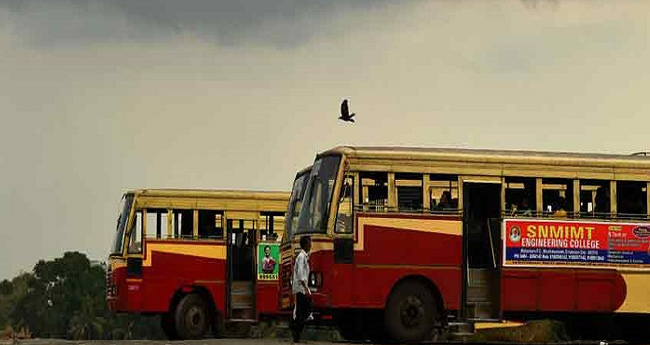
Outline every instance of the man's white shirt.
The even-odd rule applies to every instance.
[[[307,294],[301,282],[302,281],[308,284],[308,279],[310,271],[308,260],[308,255],[302,248],[297,256],[294,267],[294,273],[292,285],[293,285],[293,293],[300,293]]]

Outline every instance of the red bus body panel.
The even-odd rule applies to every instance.
[[[439,291],[446,310],[458,310],[461,305],[462,277],[462,222],[460,217],[448,217],[395,214],[366,214],[360,213],[355,216],[358,225],[354,245],[353,264],[334,264],[333,240],[313,236],[310,264],[312,272],[320,272],[323,276],[323,284],[312,296],[314,307],[322,311],[346,308],[383,308],[392,289],[396,283],[408,276],[417,276],[431,282]],[[546,267],[500,267],[500,312],[619,312],[629,295],[625,274],[616,269],[572,268],[550,266]],[[437,229],[439,221],[455,222],[460,231],[453,234]],[[289,297],[290,291],[285,282],[282,292],[284,298]],[[409,228],[409,224],[415,224],[417,228]],[[286,279],[290,279],[292,275],[285,275]],[[283,269],[292,268],[285,265]]]

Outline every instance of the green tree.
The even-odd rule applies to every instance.
[[[11,315],[19,299],[27,293],[27,283],[33,276],[29,273],[21,273],[21,274],[11,280],[12,281],[5,280],[0,283],[0,331],[2,331],[13,324],[12,322]]]
[[[13,285],[11,281],[5,279],[1,282],[0,283],[0,295],[5,295],[3,296],[9,295],[12,293],[13,289]]]
[[[151,317],[134,314],[116,314],[107,309],[105,299],[106,272],[104,264],[92,264],[85,254],[74,252],[65,252],[63,257],[48,261],[42,260],[35,265],[32,273],[25,273],[8,282],[0,282],[0,326],[11,324],[16,331],[24,328],[29,329],[33,336],[45,338],[50,337],[65,337],[76,340],[97,339],[164,339],[158,316]]]
[[[75,314],[71,320],[68,333],[68,337],[74,340],[101,339],[105,337],[105,330],[107,325],[107,321],[103,316],[97,315],[98,310],[97,310],[92,297],[86,296],[82,302],[81,309],[75,312]]]
[[[35,336],[42,337],[64,337],[70,332],[72,319],[88,321],[88,315],[102,316],[105,308],[103,299],[105,282],[103,267],[91,264],[86,255],[76,252],[66,252],[63,257],[48,261],[41,260],[35,265],[32,278],[28,282],[27,293],[19,299],[12,313],[12,319],[16,327],[28,327]]]

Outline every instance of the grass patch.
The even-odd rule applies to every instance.
[[[479,330],[473,335],[468,337],[468,340],[480,342],[504,342],[527,343],[543,343],[564,342],[571,341],[563,323],[552,320],[539,320],[529,322],[522,326],[484,329]]]

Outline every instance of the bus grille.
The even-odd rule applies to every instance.
[[[112,296],[113,294],[113,290],[112,273],[110,265],[109,264],[106,270],[106,296]]]
[[[282,267],[281,288],[283,293],[286,292],[290,294],[291,293],[291,289],[292,269],[291,261],[287,260],[287,261],[283,262]]]

